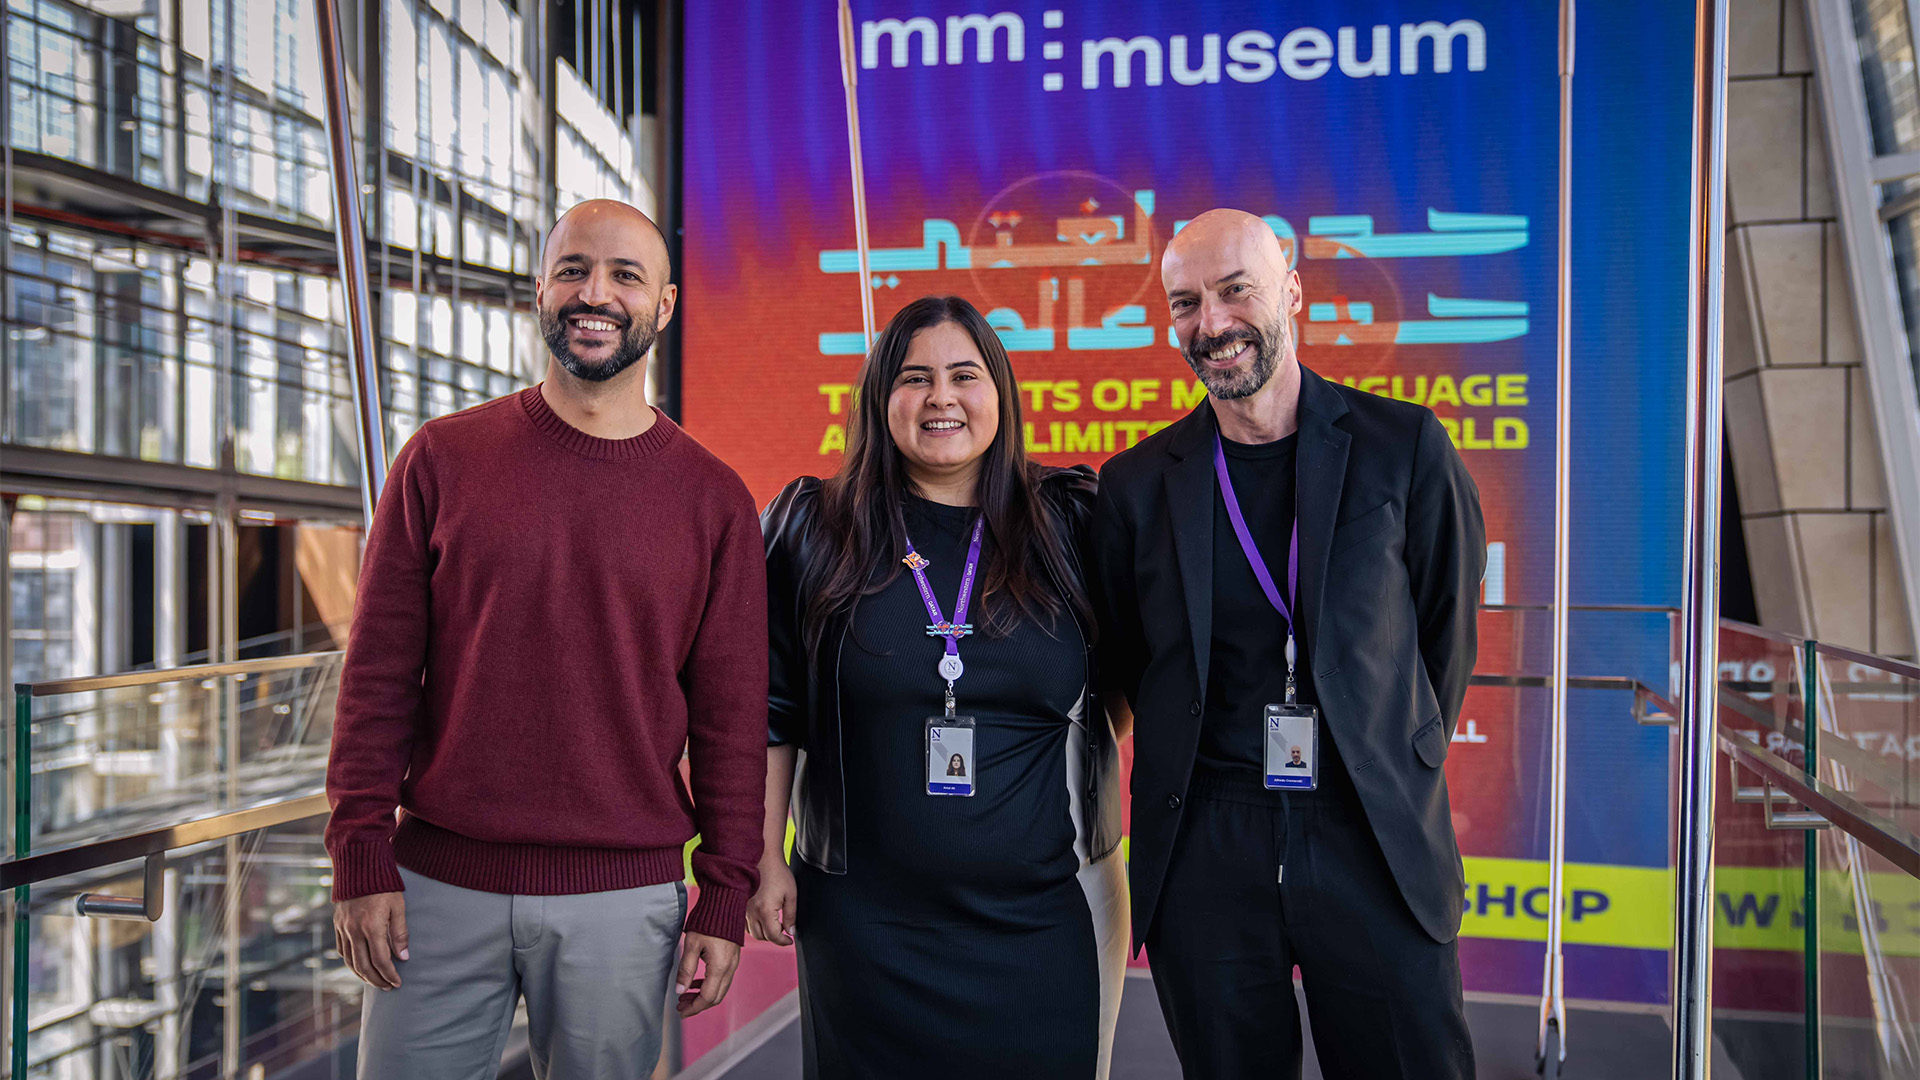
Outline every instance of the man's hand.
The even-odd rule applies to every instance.
[[[404,892],[388,892],[367,895],[335,903],[336,948],[348,967],[361,979],[377,989],[392,990],[402,984],[394,960],[405,961],[409,957]]]
[[[741,947],[731,941],[688,931],[683,937],[683,949],[675,981],[678,1014],[683,1018],[691,1017],[721,1002],[727,993],[739,962]],[[696,977],[702,959],[706,965],[704,977]]]
[[[797,885],[789,867],[775,848],[771,858],[763,859],[759,867],[760,885],[747,906],[746,919],[749,932],[758,939],[782,946],[790,946],[793,942],[791,935],[796,926]]]

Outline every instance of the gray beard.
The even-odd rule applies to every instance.
[[[1264,327],[1255,335],[1240,334],[1194,341],[1181,353],[1213,398],[1221,400],[1236,400],[1256,394],[1270,381],[1278,368],[1281,344],[1286,338],[1289,328],[1287,317],[1282,316],[1273,323]],[[1244,368],[1218,373],[1207,368],[1202,357],[1235,340],[1251,341],[1254,354],[1251,364]]]

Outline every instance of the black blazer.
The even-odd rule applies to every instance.
[[[1327,737],[1334,738],[1402,895],[1425,931],[1437,941],[1451,941],[1461,924],[1465,884],[1442,769],[1476,655],[1477,588],[1485,563],[1485,537],[1477,487],[1431,410],[1330,383],[1302,366],[1297,473],[1300,538],[1299,615]],[[1212,625],[1215,415],[1205,400],[1188,416],[1112,459],[1102,471],[1094,528],[1103,656],[1110,687],[1129,696],[1136,716],[1130,865],[1136,950],[1151,927],[1188,791],[1206,695]]]
[[[846,784],[841,747],[839,657],[851,619],[840,617],[825,627],[817,656],[809,663],[802,633],[803,592],[825,551],[818,508],[821,480],[805,476],[788,485],[763,512],[761,520],[767,555],[770,659],[769,744],[795,744],[802,752],[794,798],[795,855],[827,873],[846,873]],[[1099,697],[1093,645],[1085,651],[1086,687],[1076,713],[1086,733],[1083,767],[1083,821],[1090,856],[1095,862],[1117,849],[1121,836],[1118,747]],[[1089,588],[1091,552],[1087,549],[1097,481],[1091,467],[1043,468],[1040,487],[1043,503],[1067,548],[1065,562],[1078,588]],[[1096,642],[1095,627],[1079,626],[1084,642]],[[876,576],[893,568],[875,567]],[[1063,593],[1070,583],[1054,583]]]

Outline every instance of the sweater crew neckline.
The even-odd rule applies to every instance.
[[[678,432],[677,426],[655,406],[655,423],[639,435],[624,439],[604,439],[579,430],[555,413],[544,399],[540,383],[520,391],[519,397],[527,418],[534,427],[562,448],[581,457],[594,460],[621,461],[639,460],[662,450],[673,441]]]

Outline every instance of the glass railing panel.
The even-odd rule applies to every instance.
[[[1823,732],[1833,737],[1820,743],[1821,758],[1832,763],[1828,780],[1908,830],[1920,832],[1920,668],[1823,644],[1817,648],[1822,682]]]
[[[1754,738],[1771,751],[1805,768],[1805,696],[1802,686],[1805,645],[1803,639],[1724,619],[1719,630],[1719,721]]]
[[[1714,856],[1715,863],[1713,1031],[1729,1062],[1749,1079],[1805,1080],[1811,1030],[1807,1012],[1810,939],[1806,927],[1811,850],[1807,832],[1787,826],[1788,814],[1803,809],[1724,751],[1717,756]],[[1797,771],[1804,770],[1806,698],[1802,680],[1804,649],[1795,639],[1735,623],[1724,623],[1720,631],[1719,730],[1769,751]]]
[[[1823,1047],[1823,1076],[1853,1078],[1920,1076],[1920,882],[1912,859],[1904,868],[1860,839],[1836,827],[1821,838],[1821,987],[1819,1012]],[[1882,823],[1885,830],[1912,840],[1920,826],[1920,667],[1822,644],[1815,650],[1820,679],[1821,735],[1817,743],[1820,777]]]
[[[324,815],[173,852],[165,872],[165,906],[157,922],[80,917],[74,903],[80,893],[141,894],[141,863],[131,863],[36,884],[24,912],[26,993],[14,1001],[16,1024],[24,1022],[27,1076],[36,1080],[109,1080],[183,1077],[336,1075],[329,1061],[357,1034],[361,985],[341,964],[332,947],[329,865],[321,841]]]
[[[1848,1080],[1890,1080],[1920,1076],[1920,880],[1854,836],[1836,827],[1821,835],[1818,846],[1821,871],[1819,925],[1820,967],[1819,1016],[1822,1062],[1820,1076]],[[1849,776],[1855,795],[1868,799],[1888,797],[1869,776]]]
[[[127,684],[99,686],[103,680],[70,680],[19,686],[4,748],[13,783],[28,791],[25,831],[15,836],[15,853],[28,854],[103,836],[169,825],[218,812],[320,790],[331,735],[341,656],[335,652],[114,677]]]

